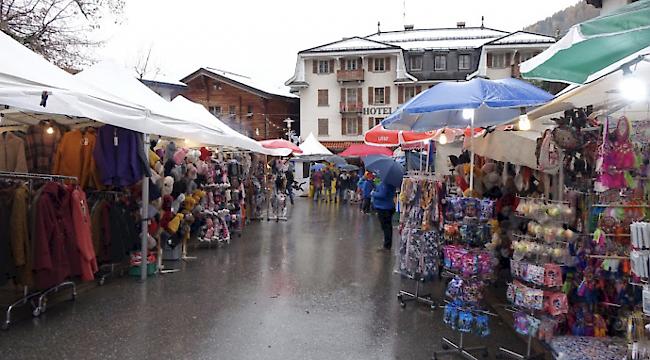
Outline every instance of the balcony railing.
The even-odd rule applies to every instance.
[[[364,79],[364,69],[359,69],[355,70],[337,70],[337,81],[343,82],[354,81],[363,81]]]
[[[363,108],[363,104],[359,103],[350,103],[340,102],[340,112],[343,113],[361,113]]]

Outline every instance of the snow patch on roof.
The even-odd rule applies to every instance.
[[[555,43],[556,39],[550,36],[521,31],[516,32],[490,42],[489,45],[507,45],[518,44],[541,43]]]
[[[235,73],[220,69],[209,67],[205,67],[205,69],[211,72],[221,76],[232,80],[247,86],[270,94],[293,98],[298,98],[295,94],[290,93],[290,88],[284,85],[278,85],[270,84],[257,80],[251,78],[245,75]]]
[[[306,52],[324,52],[339,51],[356,50],[379,49],[389,49],[393,47],[391,45],[358,37],[352,37],[314,48],[306,50]]]
[[[366,37],[368,39],[398,46],[404,49],[438,49],[461,48],[477,48],[489,42],[509,34],[508,32],[486,28],[444,28],[440,29],[406,30],[373,34]]]

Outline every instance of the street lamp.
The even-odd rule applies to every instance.
[[[287,126],[288,131],[287,132],[288,140],[291,141],[292,129],[292,123],[296,121],[290,118],[286,118],[283,122],[284,122],[288,125]]]

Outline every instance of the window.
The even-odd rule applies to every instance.
[[[491,62],[488,63],[488,66],[492,68],[505,68],[506,66],[506,56],[505,52],[500,54],[491,54]]]
[[[416,90],[415,87],[407,87],[404,89],[404,93],[405,99],[404,97],[404,102],[406,102],[413,98],[416,94]]]
[[[409,59],[410,70],[422,70],[422,64],[423,56],[421,55],[411,55]]]
[[[374,104],[378,104],[381,105],[385,104],[385,88],[374,88]]]
[[[231,117],[234,117],[236,113],[236,106],[232,105],[230,105],[229,108],[229,113]]]
[[[356,70],[359,68],[359,59],[357,58],[353,58],[355,59],[346,59],[345,62],[345,70],[351,71]]]
[[[209,112],[213,114],[213,115],[218,117],[221,116],[221,106],[209,106],[208,108]]]
[[[376,58],[372,61],[374,62],[374,66],[373,71],[378,72],[382,72],[386,70],[386,65],[385,58]]]
[[[249,104],[247,106],[247,115],[252,116],[254,111],[254,109],[253,105]]]
[[[358,89],[356,88],[348,88],[344,90],[346,91],[345,92],[346,98],[345,96],[346,103],[348,106],[352,105],[356,106],[357,104]]]
[[[328,106],[328,89],[319,89],[318,92],[318,106]]]
[[[342,120],[342,135],[346,135],[353,136],[362,134],[362,125],[360,117],[344,117]]]
[[[318,73],[321,74],[326,74],[331,72],[332,70],[329,65],[330,65],[330,62],[327,60],[319,60],[318,63]]]
[[[385,118],[380,118],[370,117],[368,120],[368,129],[371,129],[376,126],[380,124]]]
[[[324,118],[319,118],[318,121],[318,135],[321,136],[325,136],[329,135],[328,132],[329,132],[328,119]]]
[[[458,56],[458,69],[461,70],[470,70],[471,64],[471,56],[467,54],[462,54]]]
[[[445,71],[447,68],[446,59],[447,61],[447,56],[443,54],[439,54],[434,56],[434,70],[437,71]]]

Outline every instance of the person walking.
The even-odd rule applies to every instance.
[[[358,184],[359,190],[360,188],[362,198],[361,207],[362,213],[369,214],[371,210],[371,194],[374,189],[374,184],[372,179],[373,177],[372,173],[366,172],[364,176],[361,179]]]
[[[357,203],[358,201],[357,191],[358,187],[359,177],[358,173],[355,171],[350,175],[349,184],[349,188],[348,190],[351,204],[352,203]]]
[[[379,184],[376,189],[372,191],[372,203],[377,212],[379,221],[384,234],[383,246],[377,250],[386,251],[391,249],[392,245],[393,229],[392,220],[395,210],[395,203],[394,201],[396,190],[395,186],[386,183],[382,181]]]
[[[294,205],[294,185],[295,187],[294,181],[295,183],[294,174],[294,170],[290,167],[286,173],[285,174],[286,179],[287,183],[287,194],[289,198],[292,205]]]
[[[340,204],[346,202],[347,198],[347,192],[350,186],[349,185],[349,181],[350,177],[349,173],[342,171],[341,171],[338,177],[337,184],[337,198]]]
[[[318,201],[321,200],[322,196],[323,176],[323,175],[320,170],[316,170],[312,173],[311,177],[313,184],[314,189],[314,193],[313,197],[314,201]]]
[[[330,169],[326,168],[327,169],[324,169],[322,178],[323,182],[323,189],[325,198],[327,202],[333,201],[332,200],[332,189],[333,175]]]

